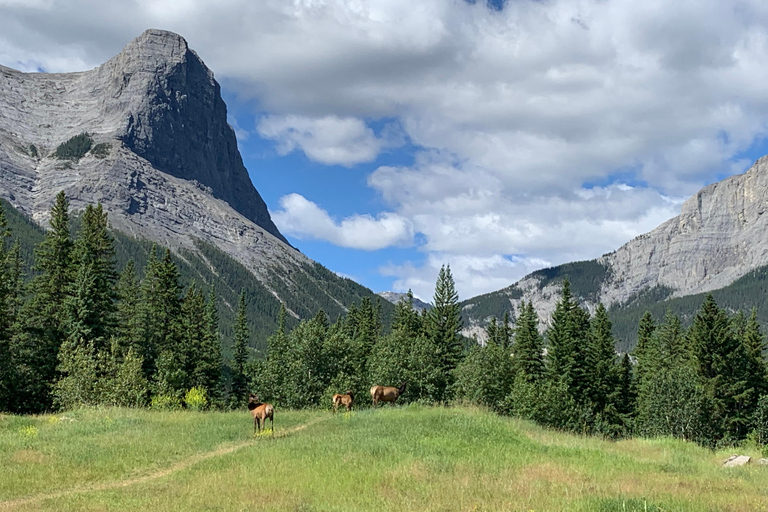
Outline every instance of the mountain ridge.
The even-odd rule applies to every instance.
[[[546,327],[559,295],[562,279],[567,276],[571,282],[571,287],[583,306],[592,312],[599,301],[611,308],[622,308],[637,297],[656,289],[666,291],[658,300],[674,299],[721,289],[768,263],[768,242],[764,239],[768,230],[768,188],[768,156],[763,156],[745,172],[706,186],[684,202],[678,215],[649,232],[636,237],[616,250],[592,260],[570,263],[535,271],[506,288],[466,300],[462,303],[467,334],[480,334],[486,318],[507,310],[517,311],[522,301],[532,301],[540,317],[542,329]]]
[[[327,304],[341,311],[347,307],[342,296],[375,296],[362,285],[351,294],[336,294],[350,286],[330,272],[318,271],[317,264],[289,244],[271,220],[266,206],[243,166],[233,129],[226,123],[226,108],[213,74],[179,35],[151,28],[129,43],[118,55],[92,70],[65,74],[24,73],[0,66],[0,197],[44,227],[55,195],[63,189],[75,213],[90,203],[101,202],[109,214],[110,227],[130,236],[155,242],[180,254],[184,251],[200,252],[198,239],[211,244],[248,269],[296,319],[308,315],[299,297],[306,286],[313,286],[324,298],[313,297],[311,304]],[[61,148],[78,137],[93,143],[80,154],[61,159]]]

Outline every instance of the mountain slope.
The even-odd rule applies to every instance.
[[[238,151],[233,130],[226,123],[226,108],[213,75],[181,36],[168,32],[150,29],[129,44],[120,54],[91,71],[63,74],[23,73],[0,66],[0,197],[44,227],[55,195],[64,189],[75,212],[89,203],[103,202],[113,229],[137,240],[145,240],[172,248],[182,260],[200,259],[203,265],[219,271],[206,248],[214,248],[246,269],[275,300],[276,308],[283,302],[295,319],[311,316],[322,306],[333,318],[345,310],[351,301],[364,296],[375,297],[370,290],[337,276],[291,247],[273,224],[265,204],[251,182]]]
[[[610,307],[615,316],[620,309],[638,311],[638,297],[646,307],[661,301],[723,289],[749,273],[768,264],[768,216],[764,215],[768,206],[768,157],[762,157],[744,174],[733,176],[704,188],[683,204],[680,215],[664,223],[649,233],[637,237],[617,250],[591,261],[576,262],[534,272],[507,288],[463,301],[465,324],[469,326],[469,332],[477,332],[489,315],[498,315],[508,308],[516,311],[522,300],[533,301],[544,325],[553,311],[563,277],[568,276],[574,293],[587,308],[593,309],[599,301]],[[742,307],[752,308],[753,303],[744,303]]]

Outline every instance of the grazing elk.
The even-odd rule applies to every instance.
[[[332,398],[333,408],[333,412],[336,413],[339,406],[340,405],[346,406],[347,412],[350,412],[354,401],[353,394],[352,390],[348,390],[345,394],[334,394]]]
[[[254,433],[261,432],[262,428],[266,428],[266,419],[269,418],[271,422],[272,434],[274,436],[274,407],[270,404],[260,402],[256,394],[250,394],[248,404],[248,408],[254,420]]]
[[[387,402],[394,403],[405,390],[406,384],[404,381],[401,386],[398,388],[390,386],[373,386],[370,391],[373,401],[373,406],[376,407],[380,401],[383,402]]]

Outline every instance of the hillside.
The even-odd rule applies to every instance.
[[[127,45],[121,53],[93,70],[69,74],[24,73],[0,66],[0,197],[40,225],[45,226],[54,196],[63,189],[75,213],[91,203],[101,202],[109,214],[109,220],[118,240],[118,258],[122,264],[131,256],[141,266],[152,243],[173,249],[186,280],[215,285],[224,298],[223,323],[226,335],[236,292],[243,286],[256,313],[250,320],[260,347],[266,335],[274,330],[280,303],[286,306],[293,320],[311,317],[322,307],[333,320],[363,296],[374,298],[373,292],[334,274],[290,246],[271,220],[267,207],[252,183],[240,157],[234,132],[227,122],[227,110],[213,74],[180,35],[150,29]],[[385,316],[390,304],[382,300]],[[25,259],[32,257],[25,245]]]
[[[258,280],[248,269],[212,244],[201,240],[195,240],[195,250],[181,249],[174,257],[185,286],[195,283],[207,291],[213,285],[219,298],[220,327],[225,355],[229,355],[232,342],[232,329],[237,301],[241,290],[246,292],[251,343],[256,355],[262,355],[266,347],[266,338],[276,331],[280,303],[271,291]],[[334,320],[347,311],[336,302],[328,300],[328,295],[319,291],[309,279],[303,288],[287,288],[275,277],[274,287],[281,287],[282,297],[288,307],[297,312],[303,318],[311,317],[321,308]],[[377,297],[369,290],[351,280],[338,277],[320,264],[312,262],[305,270],[309,275],[334,287],[333,293],[344,304],[359,303],[363,297],[373,298],[376,304],[380,304],[385,325],[389,324],[393,307],[387,301]],[[33,275],[34,247],[44,238],[44,230],[5,201],[1,200],[13,237],[20,241],[22,258],[27,279]],[[118,231],[112,231],[115,242],[117,268],[121,271],[129,260],[133,260],[140,277],[147,262],[153,243],[145,239],[137,239]],[[289,328],[299,322],[293,317],[288,317]],[[78,221],[76,217],[73,221],[73,232],[78,230]]]
[[[715,510],[754,511],[765,502],[768,470],[756,464],[727,469],[720,466],[733,449],[713,452],[690,443],[668,439],[638,439],[615,442],[555,432],[477,409],[407,406],[332,415],[329,411],[276,411],[276,434],[254,437],[247,412],[161,412],[148,410],[108,409],[75,410],[57,416],[0,416],[0,456],[5,462],[0,468],[0,509],[7,510],[246,510],[465,510],[650,512]],[[756,459],[760,453],[740,450]]]
[[[655,305],[660,301],[688,297],[692,298],[671,303],[685,317],[691,314],[702,301],[693,297],[711,291],[723,290],[750,273],[768,264],[768,247],[765,242],[768,231],[768,217],[763,215],[768,199],[768,157],[762,157],[746,172],[705,187],[682,205],[681,214],[648,233],[637,237],[615,251],[594,260],[570,263],[534,272],[506,288],[462,302],[465,322],[469,332],[478,331],[491,315],[501,316],[505,310],[517,311],[521,301],[532,301],[542,321],[542,329],[553,312],[563,278],[568,276],[574,293],[585,307],[592,311],[599,301],[610,308],[624,346],[632,346],[635,335],[630,334],[629,324],[636,323],[645,308],[665,309],[668,305]],[[750,293],[740,295],[744,302],[728,302],[725,306],[734,309],[757,307],[761,309],[765,302],[764,295]],[[734,296],[734,290],[717,292],[716,296]],[[739,289],[749,285],[743,281],[735,287]]]

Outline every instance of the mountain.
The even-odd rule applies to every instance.
[[[0,197],[44,227],[56,193],[64,189],[75,212],[99,200],[109,213],[109,221],[120,242],[134,247],[125,251],[144,257],[150,241],[171,248],[178,258],[199,269],[194,278],[207,284],[222,280],[221,272],[247,273],[263,290],[259,294],[260,313],[268,319],[263,329],[275,325],[280,302],[285,304],[293,318],[307,318],[323,307],[333,320],[351,303],[365,296],[376,297],[371,291],[347,279],[340,278],[289,245],[270,218],[267,207],[251,181],[238,150],[234,132],[227,122],[227,111],[212,73],[181,36],[167,31],[148,30],[127,45],[121,53],[93,70],[68,74],[24,73],[0,65]]]
[[[406,299],[407,295],[406,293],[402,293],[387,291],[384,292],[380,292],[376,294],[393,304],[395,304],[402,300]],[[432,306],[428,303],[426,303],[419,299],[415,297],[413,299],[413,309],[419,312],[423,310],[429,310]]]
[[[574,292],[586,308],[593,309],[599,301],[605,304],[615,318],[620,317],[626,321],[630,309],[639,318],[645,308],[657,303],[724,289],[751,272],[762,271],[768,260],[768,215],[764,215],[768,207],[768,157],[762,157],[746,172],[705,187],[682,204],[680,215],[669,220],[650,232],[635,238],[617,250],[594,260],[570,263],[533,272],[508,288],[463,301],[463,310],[468,332],[477,332],[490,315],[500,316],[504,310],[517,310],[521,301],[532,301],[544,323],[553,312],[563,278],[568,277]],[[632,345],[633,335],[629,331],[624,334],[626,346]],[[745,302],[735,307],[751,308],[757,302]],[[766,301],[752,294],[746,294],[758,301]]]

